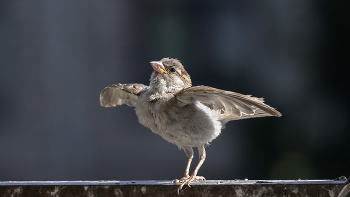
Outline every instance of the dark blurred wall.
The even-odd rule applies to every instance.
[[[347,1],[223,1],[214,4],[210,1],[113,1],[69,0],[55,1],[14,1],[0,1],[0,181],[13,180],[87,180],[174,179],[183,176],[187,158],[183,152],[139,124],[133,109],[127,106],[112,108],[102,108],[99,104],[99,93],[106,86],[116,83],[129,83],[134,82],[148,84],[152,68],[148,62],[166,57],[179,58],[192,78],[193,85],[206,85],[264,98],[266,103],[276,108],[284,115],[280,118],[260,118],[229,122],[222,133],[207,149],[207,158],[199,173],[209,179],[327,179],[349,174],[350,160],[348,156],[350,135],[349,111],[350,5]],[[197,156],[192,165],[192,170],[198,160]]]

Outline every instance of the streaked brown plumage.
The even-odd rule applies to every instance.
[[[108,107],[125,104],[134,107],[140,123],[149,128],[154,132],[169,142],[174,144],[184,150],[189,159],[185,172],[184,177],[179,180],[180,184],[178,191],[185,185],[189,185],[194,180],[200,180],[205,178],[197,176],[198,171],[206,157],[205,146],[217,137],[221,132],[225,123],[229,121],[256,117],[275,116],[280,117],[282,114],[275,109],[265,104],[263,99],[228,91],[213,88],[206,86],[192,86],[190,77],[179,60],[168,58],[164,58],[160,61],[155,61],[151,62],[154,72],[152,73],[149,86],[141,84],[119,84],[106,87],[100,94],[100,102],[101,106]],[[198,148],[200,160],[190,177],[189,170],[193,155],[193,146]]]

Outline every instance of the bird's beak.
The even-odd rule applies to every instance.
[[[153,61],[149,63],[152,65],[152,66],[154,70],[155,71],[162,74],[163,72],[167,73],[167,72],[164,67],[161,61]]]

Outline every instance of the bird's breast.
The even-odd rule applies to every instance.
[[[150,102],[145,103],[139,102],[135,107],[136,113],[141,124],[151,129],[155,133],[159,135],[166,140],[179,146],[198,146],[202,144],[206,144],[210,142],[220,134],[222,125],[213,114],[210,114],[210,109],[199,102],[195,104],[192,104],[180,107],[174,104],[158,106],[154,103]]]
[[[142,100],[136,104],[135,107],[135,111],[141,124],[149,128],[154,132],[158,134],[158,131],[166,130],[169,123],[170,118],[165,107],[161,106],[159,100],[149,101],[142,101]]]

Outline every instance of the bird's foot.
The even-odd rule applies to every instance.
[[[188,175],[186,176],[185,176],[179,180],[180,179],[176,179],[172,182],[175,183],[183,183],[189,180],[190,179],[192,178]],[[197,180],[207,180],[202,176],[196,176],[190,181]]]
[[[179,180],[178,179],[174,180],[174,183],[181,183],[181,184],[178,189],[178,193],[179,195],[179,191],[183,188],[184,185],[188,185],[190,187],[191,182],[195,180],[207,180],[202,176],[195,176],[191,175],[193,176],[185,176]]]

